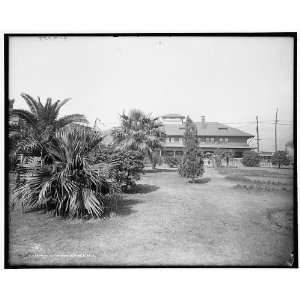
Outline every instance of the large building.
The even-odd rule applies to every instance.
[[[248,151],[254,149],[248,143],[249,139],[253,138],[254,135],[226,125],[216,122],[206,122],[205,116],[201,116],[201,122],[194,122],[197,127],[197,131],[199,142],[199,146],[205,153],[209,152],[213,152],[217,149],[229,150],[233,151],[235,157],[242,157],[244,151]],[[163,125],[166,136],[166,140],[164,144],[164,148],[161,152],[161,155],[165,155],[182,156],[184,147],[183,141],[185,118],[185,116],[176,114],[169,114],[161,117],[161,121]]]

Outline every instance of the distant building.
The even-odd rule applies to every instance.
[[[206,122],[205,116],[201,116],[201,122],[193,122],[196,123],[199,142],[199,146],[205,153],[209,152],[213,152],[217,149],[230,150],[233,152],[235,157],[242,157],[243,152],[255,149],[248,144],[248,140],[254,137],[254,135],[226,125],[216,122]],[[161,121],[166,135],[166,139],[163,150],[159,153],[164,156],[168,155],[179,156],[183,154],[184,147],[183,140],[184,132],[185,116],[177,114],[169,114],[161,117]]]

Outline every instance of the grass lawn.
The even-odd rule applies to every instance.
[[[284,191],[293,192],[293,169],[278,169],[270,168],[266,169],[258,168],[243,168],[239,169],[229,168],[221,168],[217,170],[221,174],[226,175],[226,179],[233,181],[237,183],[235,187],[240,188],[260,190],[273,191]]]
[[[85,221],[54,218],[38,212],[21,214],[20,210],[14,210],[10,215],[10,263],[22,265],[138,265],[173,265],[278,265],[287,266],[290,261],[290,254],[293,249],[292,214],[293,208],[293,192],[280,190],[274,191],[240,188],[235,188],[237,181],[226,178],[226,176],[245,176],[250,179],[254,172],[259,172],[254,176],[273,178],[277,180],[291,178],[291,170],[276,171],[256,170],[251,171],[236,169],[221,170],[207,169],[202,181],[197,184],[190,184],[175,171],[168,170],[155,172],[147,172],[134,191],[124,195],[124,199],[120,201],[117,215],[109,218]]]

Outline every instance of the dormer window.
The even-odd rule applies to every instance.
[[[217,129],[222,130],[228,130],[228,128],[226,127],[220,127]]]

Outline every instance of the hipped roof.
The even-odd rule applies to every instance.
[[[254,135],[246,132],[239,129],[227,126],[218,122],[206,122],[204,126],[203,126],[201,122],[194,122],[195,125],[196,123],[197,128],[197,132],[199,136],[241,136],[251,138],[249,137],[254,137]],[[163,127],[167,136],[183,136],[184,132],[184,128],[185,124],[181,124],[163,124]],[[219,129],[221,128],[227,128],[225,129]]]

